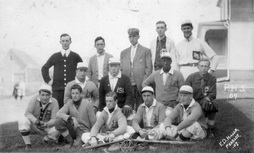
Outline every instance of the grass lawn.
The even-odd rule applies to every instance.
[[[207,139],[200,141],[195,142],[195,144],[191,145],[185,145],[155,144],[152,146],[156,147],[156,150],[147,150],[142,152],[165,152],[180,153],[191,152],[200,153],[207,152],[212,153],[235,152],[239,153],[243,152],[250,153],[254,152],[254,122],[250,119],[254,117],[253,109],[250,109],[248,106],[254,104],[253,100],[244,101],[242,105],[239,101],[235,105],[234,102],[226,102],[226,100],[217,100],[219,107],[219,111],[216,122],[216,126],[219,130],[217,132],[217,137],[211,139]],[[22,139],[17,127],[17,122],[13,122],[0,125],[0,142],[1,152],[25,152],[24,148],[25,146]],[[31,138],[33,149],[29,150],[29,152],[55,152],[55,147],[49,146],[45,146],[41,141],[43,136],[33,135],[32,134]],[[91,152],[91,150],[86,151],[73,148],[71,149],[62,149],[58,152]],[[93,151],[96,152],[105,152],[101,148]],[[252,111],[250,112],[243,112],[245,111]],[[249,115],[247,118],[245,114]]]

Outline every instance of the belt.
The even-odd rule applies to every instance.
[[[198,65],[198,63],[188,63],[186,64],[182,64],[179,66],[189,66],[194,67]]]

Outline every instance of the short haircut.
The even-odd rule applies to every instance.
[[[203,59],[205,58],[201,59],[198,61],[198,65],[199,63],[205,61],[203,62],[208,62],[209,63],[208,67],[209,65],[210,67],[210,63],[209,59]]]
[[[166,29],[167,25],[164,21],[159,21],[155,23],[157,24],[155,25],[160,24],[164,24]]]
[[[71,41],[71,38],[69,34],[65,33],[63,33],[60,37],[61,40],[61,37],[69,36],[69,37]]]
[[[113,98],[116,102],[117,98],[117,94],[114,92],[111,91],[107,93],[105,97],[113,97]]]
[[[95,39],[94,43],[95,43],[100,40],[102,40],[104,43],[105,45],[105,41],[103,37],[99,36]]]
[[[79,93],[82,93],[82,89],[80,85],[76,84],[74,84],[71,88],[71,90],[77,89],[81,92]]]

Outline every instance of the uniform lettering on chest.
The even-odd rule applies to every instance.
[[[120,87],[118,87],[116,92],[119,93],[124,93],[124,88]]]
[[[193,54],[192,55],[194,60],[200,60],[201,58],[201,53],[198,51],[193,51]]]

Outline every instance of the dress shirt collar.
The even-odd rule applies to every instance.
[[[193,38],[192,34],[188,39],[186,38],[185,37],[185,41],[190,42]]]
[[[172,66],[170,70],[168,73],[169,74],[173,75],[173,71]],[[165,74],[163,73],[167,74],[167,73],[163,71],[163,67],[160,72],[160,74]]]
[[[159,39],[159,37],[157,37],[157,42],[160,42],[158,41],[165,43],[166,41],[166,36],[164,35],[162,39]]]
[[[121,76],[121,72],[120,70],[116,77],[113,77],[109,72],[108,76],[109,74],[109,79],[119,78],[120,80]]]
[[[105,50],[104,52],[100,54],[98,53],[96,53],[97,57],[101,57],[105,55]]]
[[[200,79],[200,81],[203,77],[204,80],[208,80],[208,78],[209,74],[207,73],[202,76],[200,74],[198,79]]]
[[[157,103],[156,98],[155,100],[154,98],[153,103],[150,107],[151,109],[151,107],[155,107]],[[145,102],[140,105],[147,108],[148,108],[145,104]]]
[[[85,84],[87,81],[88,80],[90,79],[86,76],[85,81],[84,82],[80,82],[76,76],[75,79],[76,83],[81,84]]]
[[[70,49],[66,50],[61,50],[62,57],[63,55],[64,57],[65,52],[67,57],[70,53]]]
[[[188,108],[183,110],[187,111],[188,110],[194,105],[195,101],[192,97],[192,100],[188,107],[186,107]],[[179,104],[183,107],[184,109],[184,105],[183,104]]]
[[[135,45],[131,45],[131,49],[133,47],[136,49],[138,47],[138,43]]]

